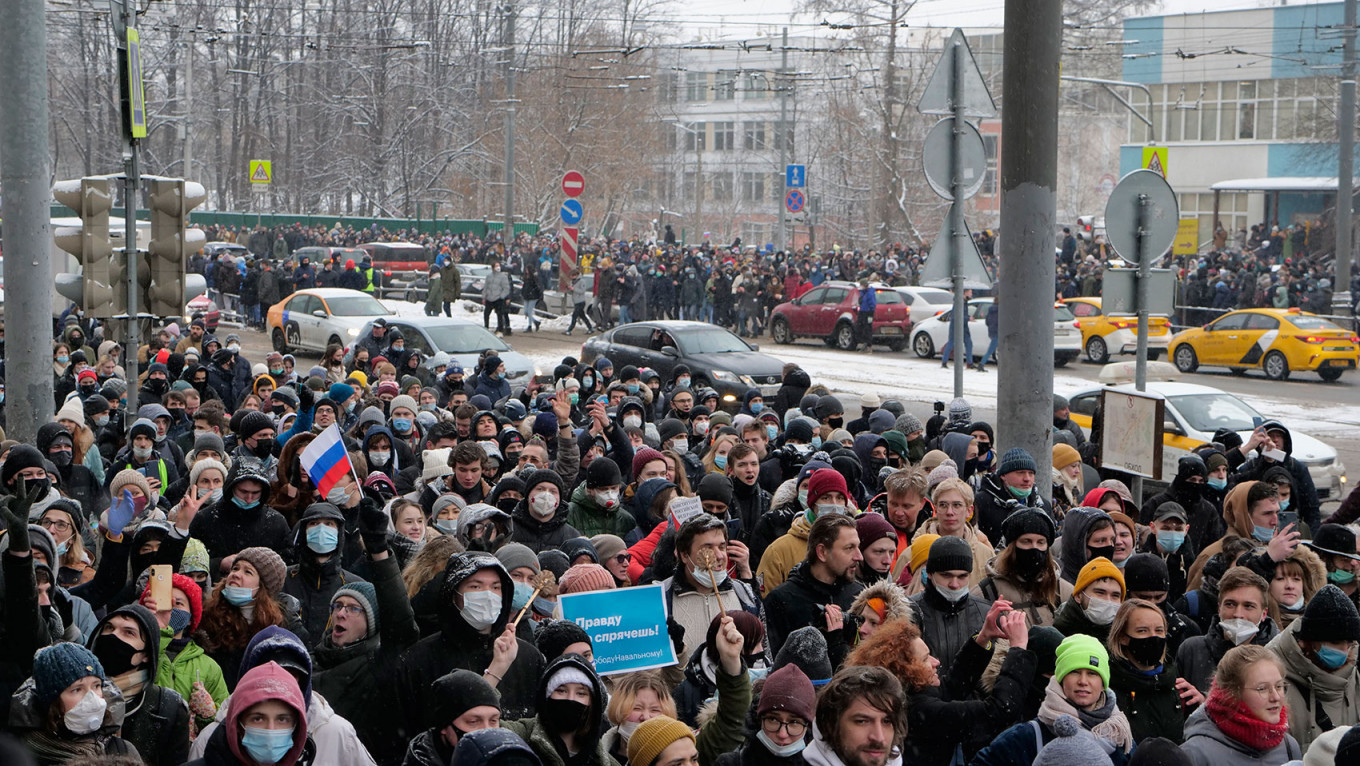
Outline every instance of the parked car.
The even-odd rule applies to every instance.
[[[617,371],[627,365],[652,368],[667,380],[676,365],[685,364],[691,369],[693,388],[710,387],[717,391],[724,408],[737,410],[745,391],[757,387],[764,396],[773,396],[781,386],[783,361],[759,352],[759,347],[740,338],[726,329],[705,323],[689,321],[648,321],[628,324],[587,339],[581,349],[581,362],[591,363],[601,356],[609,358]]]
[[[1102,309],[1102,299],[1098,297],[1078,297],[1063,300],[1076,318],[1082,339],[1082,346],[1089,361],[1098,364],[1106,364],[1112,354],[1136,354],[1137,340],[1137,315],[1106,315]],[[1169,316],[1149,316],[1148,358],[1156,361],[1166,350],[1171,336]]]
[[[1077,329],[1075,318],[1065,305],[1058,303],[1054,305],[1054,364],[1058,367],[1064,366],[1081,354],[1080,333]],[[933,358],[949,339],[951,308],[918,324],[913,330],[911,337],[911,347],[919,358]],[[992,303],[992,298],[977,298],[969,301],[967,329],[971,336],[974,360],[986,351],[990,341],[985,322],[986,314]],[[1004,352],[998,348],[998,357]]]
[[[372,242],[359,245],[359,249],[370,256],[373,268],[381,274],[379,293],[381,297],[403,295],[417,280],[426,276],[429,266],[426,250],[423,246],[407,242]]]
[[[771,336],[776,343],[787,344],[801,337],[821,338],[827,345],[850,351],[857,347],[856,323],[859,311],[860,287],[850,282],[827,282],[788,302],[782,303],[774,308],[770,322]],[[873,285],[877,302],[872,325],[872,336],[875,343],[886,344],[894,351],[906,350],[912,323],[906,301],[896,289],[880,285]]]
[[[211,261],[221,255],[226,254],[234,257],[241,257],[250,255],[248,248],[243,245],[236,243],[220,241],[206,242],[201,250]]]
[[[359,249],[335,246],[307,246],[293,250],[293,257],[300,263],[309,259],[319,271],[327,261],[337,260],[341,269],[346,260],[352,259],[359,263],[365,252]]]
[[[1360,336],[1327,320],[1295,308],[1285,309],[1261,308],[1229,312],[1203,327],[1181,331],[1170,340],[1170,352],[1177,369],[1183,372],[1194,372],[1200,365],[1227,366],[1235,375],[1259,367],[1271,380],[1285,380],[1294,370],[1315,371],[1324,381],[1336,381],[1347,370],[1355,369],[1360,358]]]
[[[268,309],[267,325],[274,349],[286,354],[295,348],[323,352],[329,344],[348,345],[360,336],[360,328],[378,316],[391,316],[392,312],[376,299],[364,292],[340,288],[314,288],[294,292]]]
[[[536,377],[543,374],[529,358],[519,353],[476,322],[460,318],[436,317],[401,317],[387,321],[387,328],[400,330],[408,348],[417,350],[427,359],[441,350],[461,364],[470,380],[482,351],[494,350],[505,364],[508,381],[512,388],[523,386],[533,391]],[[369,336],[372,326],[371,321],[364,324],[355,335],[360,338]],[[352,349],[346,348],[346,364],[350,361]]]
[[[953,301],[953,292],[939,288],[908,286],[893,288],[902,295],[908,306],[913,325],[918,324],[928,318],[934,316],[941,311],[951,309]]]

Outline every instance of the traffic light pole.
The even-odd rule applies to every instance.
[[[53,380],[51,371],[52,313],[52,289],[49,193],[50,181],[48,86],[44,0],[5,0],[0,3],[0,93],[6,93],[6,106],[0,110],[0,184],[4,190],[3,204],[6,302],[5,311],[10,342],[4,350],[5,374],[11,406],[7,408],[7,436],[22,443],[33,443],[39,427],[50,420],[53,403]]]
[[[127,294],[127,323],[124,365],[130,390],[129,400],[135,411],[136,392],[139,387],[138,351],[140,346],[140,320],[139,315],[137,234],[136,213],[139,198],[140,172],[138,157],[138,140],[125,132],[123,159],[124,163],[124,255],[126,262]],[[135,28],[137,3],[123,2],[124,22],[129,29]],[[136,418],[126,418],[129,430]],[[141,87],[136,83],[130,83],[129,87]],[[124,40],[120,39],[119,46],[126,46]]]

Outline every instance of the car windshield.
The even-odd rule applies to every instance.
[[[685,353],[690,354],[725,353],[750,351],[749,347],[739,338],[726,330],[716,328],[712,329],[688,331],[679,334],[678,339],[682,346]]]
[[[486,349],[491,349],[499,352],[509,350],[509,346],[486,330],[472,325],[434,325],[421,328],[429,335],[437,350],[452,354],[479,353]]]
[[[361,295],[330,296],[325,299],[333,316],[387,316],[393,313],[372,296],[360,294]]]
[[[491,270],[490,266],[482,264],[462,264],[462,269],[467,273],[474,276],[483,277],[489,274]]]
[[[1289,322],[1299,329],[1308,330],[1341,330],[1342,328],[1335,324],[1327,320],[1315,317],[1297,315],[1289,317]]]
[[[1065,322],[1074,320],[1076,318],[1066,306],[1055,306],[1055,322]]]
[[[1227,428],[1234,431],[1250,431],[1263,420],[1262,416],[1248,405],[1236,397],[1225,393],[1207,393],[1176,396],[1171,396],[1167,399],[1192,429],[1210,434],[1221,428]]]

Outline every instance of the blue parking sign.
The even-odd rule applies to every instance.
[[[790,164],[786,166],[786,188],[804,188],[806,185],[806,175],[805,166],[800,164]]]
[[[656,585],[564,595],[559,598],[564,619],[575,622],[590,636],[596,671],[602,676],[675,665],[677,661],[667,629],[666,605],[662,585]]]

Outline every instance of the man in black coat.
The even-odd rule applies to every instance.
[[[298,599],[301,604],[300,617],[312,637],[325,634],[330,618],[331,602],[336,591],[347,585],[363,582],[363,578],[342,568],[342,555],[346,534],[346,519],[338,507],[328,502],[319,502],[307,506],[294,533],[293,540],[293,558],[299,562],[289,567],[282,591]]]
[[[856,527],[851,516],[840,514],[824,514],[817,518],[808,534],[808,554],[805,560],[794,566],[787,580],[771,592],[765,604],[769,653],[776,655],[790,633],[805,626],[814,626],[826,634],[829,656],[833,667],[839,667],[856,635],[857,625],[848,613],[854,599],[864,587],[855,577],[862,559]]]
[[[120,736],[132,744],[148,766],[177,766],[187,761],[189,754],[189,712],[186,701],[175,691],[155,684],[160,653],[161,626],[152,612],[138,604],[129,604],[109,613],[97,626],[86,644],[99,660],[109,679],[122,691],[128,712],[123,721]],[[172,614],[167,604],[165,614]]]
[[[1205,490],[1208,471],[1206,464],[1198,455],[1191,454],[1179,458],[1177,465],[1177,474],[1166,491],[1154,496],[1145,502],[1140,511],[1138,523],[1150,526],[1157,517],[1157,511],[1168,503],[1178,504],[1184,512],[1187,536],[1184,545],[1192,562],[1197,554],[1222,537],[1227,531],[1227,526],[1218,507],[1203,496]],[[1170,597],[1178,598],[1179,594]]]
[[[287,521],[279,512],[268,506],[270,484],[265,476],[250,469],[237,467],[228,478],[221,497],[216,503],[197,514],[190,525],[190,536],[203,542],[210,556],[210,571],[215,578],[228,572],[235,554],[248,547],[266,547],[276,551],[284,551],[290,549],[292,537]]]

